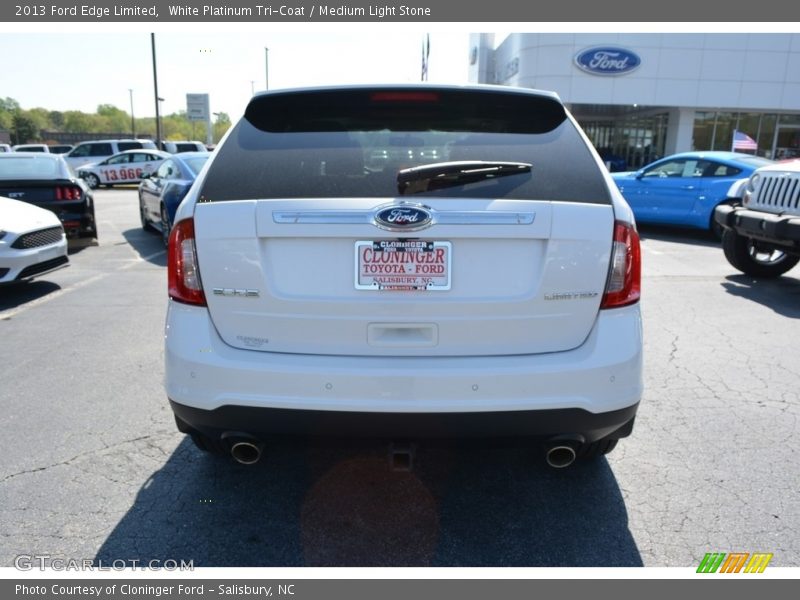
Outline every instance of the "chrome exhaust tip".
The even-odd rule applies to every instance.
[[[566,445],[556,445],[549,448],[546,453],[546,461],[549,466],[553,468],[566,468],[573,464],[577,457],[576,451],[572,446]]]
[[[238,463],[246,465],[252,465],[256,463],[260,460],[262,452],[263,444],[249,441],[238,441],[231,446],[231,455]]]

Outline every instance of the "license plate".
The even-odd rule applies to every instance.
[[[379,241],[356,241],[355,246],[355,288],[359,290],[404,291],[445,291],[451,288],[451,243],[443,241],[403,240],[381,240]]]

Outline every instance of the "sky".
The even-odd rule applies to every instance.
[[[267,76],[265,47],[269,48],[269,89],[306,86],[360,83],[411,83],[420,81],[422,46],[426,34],[418,28],[402,30],[378,28],[336,32],[310,28],[306,31],[256,31],[188,32],[174,27],[155,34],[159,96],[163,98],[162,110],[165,115],[186,109],[186,93],[209,93],[211,112],[227,112],[234,120],[242,113],[252,93],[265,90]],[[40,107],[50,110],[94,112],[99,104],[111,104],[130,113],[132,88],[135,117],[155,116],[155,103],[150,32],[143,30],[139,32],[110,32],[94,29],[90,32],[72,33],[0,32],[0,97],[12,97],[25,109]],[[467,84],[469,34],[465,32],[433,32],[430,37],[429,82]]]
[[[0,97],[12,97],[25,109],[40,107],[50,110],[94,112],[99,104],[112,104],[130,113],[132,88],[134,116],[153,117],[155,112],[150,32],[155,30],[159,91],[165,115],[186,109],[186,93],[209,93],[211,112],[227,112],[234,121],[244,110],[252,92],[265,89],[265,47],[269,47],[269,88],[366,83],[408,83],[420,81],[422,43],[428,31],[431,39],[429,81],[436,83],[468,84],[469,32],[492,29],[504,31],[495,35],[496,44],[510,31],[633,31],[640,32],[683,31],[770,31],[777,27],[795,31],[796,24],[589,23],[393,24],[384,23],[358,24],[297,24],[278,27],[255,23],[224,24],[202,23],[189,25],[172,23],[138,24],[71,24],[66,34],[64,24],[0,24]]]

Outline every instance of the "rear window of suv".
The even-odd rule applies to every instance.
[[[577,129],[558,100],[546,95],[488,90],[473,90],[454,88],[371,89],[319,90],[266,94],[253,99],[243,117],[218,150],[200,193],[204,201],[288,198],[396,197],[404,193],[398,183],[398,171],[429,164],[462,161],[512,162],[529,164],[531,169],[510,175],[466,180],[462,185],[432,186],[426,191],[415,190],[414,196],[534,199],[611,204],[602,172]]]

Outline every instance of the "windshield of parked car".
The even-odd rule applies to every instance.
[[[46,155],[26,156],[3,155],[0,159],[0,179],[11,180],[34,179],[52,179],[63,177],[61,167],[57,159]]]

